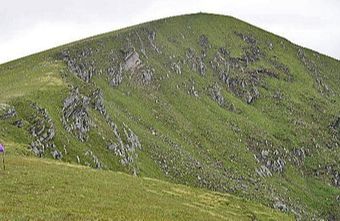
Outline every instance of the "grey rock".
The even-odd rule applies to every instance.
[[[58,160],[62,159],[63,156],[62,153],[57,150],[55,150],[52,152],[51,153],[53,157],[53,158]]]
[[[85,142],[88,138],[87,134],[90,130],[91,121],[87,110],[89,105],[90,99],[87,97],[80,94],[78,88],[72,90],[70,95],[64,101],[63,114],[62,121],[65,129],[69,132],[73,132],[77,137],[80,141]]]
[[[88,83],[95,74],[96,72],[95,64],[93,60],[91,61],[83,58],[89,57],[92,53],[92,49],[87,49],[85,47],[78,55],[74,56],[73,57],[69,51],[63,51],[62,53],[62,57],[63,59],[66,63],[70,71],[76,75],[78,77]]]
[[[176,62],[172,63],[171,67],[172,71],[173,71],[177,74],[182,74],[180,63],[181,62],[174,63]]]
[[[337,117],[336,118],[331,125],[331,128],[335,130],[339,130],[340,128],[340,117],[339,116]]]
[[[156,32],[154,31],[150,31],[148,36],[149,42],[152,48],[159,54],[161,54],[161,50],[157,47],[155,40],[156,40]]]
[[[213,100],[217,102],[220,106],[223,106],[224,104],[224,100],[225,100],[221,92],[221,88],[220,87],[216,82],[210,90],[211,96]]]
[[[102,90],[98,89],[97,89],[92,93],[91,97],[91,101],[92,107],[96,110],[101,114],[104,116],[106,115],[106,109],[104,103],[104,96]]]
[[[104,165],[99,159],[91,150],[87,150],[84,155],[86,157],[91,161],[93,162],[87,164],[91,165],[95,165],[93,166],[97,169],[101,169],[105,167]]]
[[[211,47],[211,46],[210,44],[207,36],[203,34],[203,36],[202,34],[199,38],[199,44],[202,48],[207,49]]]
[[[19,128],[22,128],[24,126],[24,122],[21,118],[20,120],[17,120],[12,124]]]
[[[33,137],[35,139],[31,142],[30,146],[33,153],[40,157],[44,154],[44,152],[48,149],[52,150],[55,149],[54,139],[55,135],[55,126],[52,120],[49,116],[46,109],[42,108],[35,104],[30,105],[34,111],[35,109],[35,116],[31,118],[30,122],[31,126],[30,125],[29,131]]]
[[[260,176],[263,177],[272,176],[272,173],[271,172],[266,166],[262,165],[261,164],[260,168],[256,169],[256,173]]]
[[[278,209],[283,212],[288,212],[289,210],[287,206],[283,202],[279,201],[278,201],[274,203],[273,207],[276,209]]]
[[[115,87],[121,84],[123,80],[123,65],[121,64],[119,64],[118,67],[112,67],[108,68],[107,73],[107,74],[109,78],[109,84],[113,87]]]
[[[122,165],[126,166],[131,170],[134,175],[138,175],[139,170],[137,166],[136,161],[138,157],[138,150],[142,150],[142,147],[138,137],[133,131],[124,124],[123,132],[124,132],[126,142],[124,142],[119,133],[117,127],[115,127],[114,132],[115,135],[117,139],[117,142],[108,144],[107,148],[115,153],[116,156],[120,157],[121,161],[120,161]]]
[[[17,113],[14,107],[12,107],[8,105],[2,105],[0,108],[0,120],[3,120],[11,118],[17,115]]]
[[[143,84],[147,84],[151,82],[154,74],[154,71],[150,69],[143,69],[141,72],[142,82]]]
[[[196,71],[197,72],[201,75],[204,76],[206,72],[207,67],[206,66],[203,60],[203,57],[205,56],[201,56],[201,57],[197,55],[196,54],[195,50],[191,48],[189,48],[186,53],[186,60],[188,64],[191,69]]]
[[[124,69],[127,71],[134,71],[138,69],[142,64],[142,62],[139,57],[139,55],[133,48],[133,51],[127,54],[125,58],[124,59]]]

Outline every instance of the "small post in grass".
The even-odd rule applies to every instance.
[[[3,170],[5,170],[5,149],[4,145],[0,144],[0,153],[2,154],[2,158]]]

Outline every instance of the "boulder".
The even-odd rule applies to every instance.
[[[133,51],[127,54],[124,59],[124,69],[127,71],[134,71],[138,69],[142,64],[142,62],[139,57],[139,55],[133,48]]]

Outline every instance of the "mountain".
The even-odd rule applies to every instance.
[[[223,194],[228,193],[287,213],[299,220],[323,219],[340,220],[340,119],[339,104],[340,62],[334,59],[297,45],[232,17],[200,13],[163,19],[96,36],[0,65],[0,142],[8,145],[7,156],[17,156],[17,161],[26,162],[32,155],[100,169],[97,181],[99,187],[103,182],[110,183],[116,177],[124,183],[124,175],[107,175],[106,170],[119,171],[140,177],[146,177],[184,185]],[[42,158],[41,163],[21,171],[19,166],[14,173],[18,175],[32,169],[31,173],[49,173],[44,169],[60,171],[57,177],[52,178],[57,184],[64,175],[63,168],[49,167]],[[66,174],[81,177],[78,173],[86,175],[85,171],[73,169]],[[53,182],[48,183],[53,192]],[[137,185],[130,188],[142,189]],[[19,187],[23,183],[13,183]],[[95,185],[91,179],[90,185]]]

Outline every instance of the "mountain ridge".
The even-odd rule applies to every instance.
[[[25,144],[37,155],[100,168],[126,172],[213,190],[232,193],[296,215],[296,219],[309,219],[313,217],[336,218],[340,215],[337,209],[339,190],[339,127],[338,123],[339,90],[336,86],[339,81],[339,61],[293,44],[287,40],[231,17],[201,13],[167,18],[96,36],[62,46],[8,63],[0,66],[1,98],[1,140]],[[325,205],[318,205],[321,200]]]

